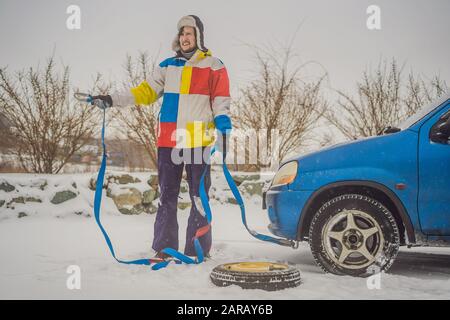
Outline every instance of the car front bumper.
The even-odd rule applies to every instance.
[[[286,187],[282,187],[275,189],[270,189],[263,194],[263,208],[267,210],[270,221],[268,228],[274,235],[294,240],[297,240],[298,225],[302,209],[305,204],[314,191],[298,191],[290,190]]]

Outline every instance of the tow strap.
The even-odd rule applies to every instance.
[[[208,232],[211,227],[212,215],[208,197],[205,187],[204,181],[207,170],[206,168],[201,177],[199,193],[201,201],[208,224],[198,229],[193,239],[197,257],[198,258],[194,259],[172,248],[166,248],[161,251],[174,258],[160,262],[156,262],[151,258],[146,258],[126,261],[117,258],[111,240],[101,222],[100,213],[107,155],[105,141],[105,128],[106,110],[104,109],[101,135],[102,151],[102,160],[98,174],[97,179],[94,200],[94,213],[95,219],[104,237],[113,258],[118,262],[123,264],[150,265],[153,263],[152,270],[158,270],[164,268],[171,262],[178,264],[184,263],[189,264],[201,264],[204,260],[204,253],[199,238]],[[241,210],[241,214],[242,222],[249,233],[254,237],[260,240],[270,242],[284,246],[294,247],[294,241],[286,239],[276,238],[258,233],[248,227],[246,220],[245,206],[242,197],[226,165],[225,159],[227,150],[223,150],[223,155],[222,168],[228,185]],[[78,100],[86,102],[92,102],[92,96],[85,94],[76,94],[75,96]],[[210,156],[214,154],[216,148],[212,147]],[[226,139],[225,134],[222,138]],[[226,144],[224,140],[224,149]]]

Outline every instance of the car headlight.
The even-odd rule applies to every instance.
[[[284,164],[278,171],[275,175],[273,179],[271,187],[272,186],[277,186],[286,185],[292,182],[293,182],[296,177],[297,173],[298,165],[297,161],[292,161]]]

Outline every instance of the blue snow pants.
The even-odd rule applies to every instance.
[[[210,148],[175,149],[166,147],[159,147],[157,153],[158,172],[160,193],[158,208],[154,228],[154,236],[152,248],[158,252],[165,248],[172,248],[178,251],[178,233],[177,206],[183,170],[185,167],[191,204],[190,214],[186,234],[186,242],[184,250],[184,254],[191,256],[196,256],[193,239],[197,229],[207,224],[207,220],[200,212],[196,205],[195,198],[198,197],[197,202],[199,204],[199,192],[200,180],[204,170],[206,170],[205,181],[205,187],[207,194],[211,184],[210,173],[209,152]],[[212,241],[211,228],[210,231],[200,238],[199,240],[205,254],[209,252]],[[203,152],[208,155],[207,161],[202,156]],[[173,159],[173,151],[178,155]]]

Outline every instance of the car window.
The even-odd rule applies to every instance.
[[[429,137],[431,141],[438,143],[448,144],[450,139],[449,132],[448,124],[447,122],[450,117],[450,110],[447,110],[436,122],[431,128],[429,133]]]

